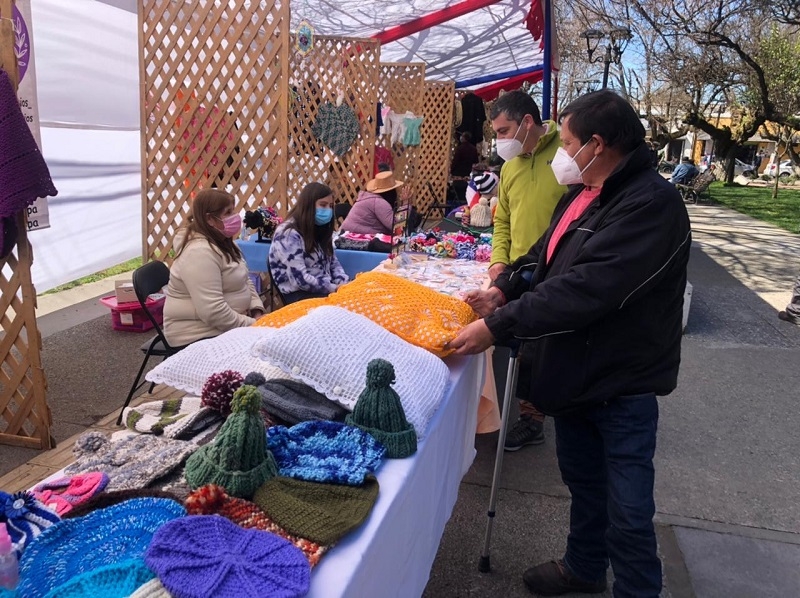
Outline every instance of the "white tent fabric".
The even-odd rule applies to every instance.
[[[31,0],[43,151],[60,194],[49,200],[51,228],[30,233],[34,251],[33,277],[38,293],[137,256],[141,251],[141,219],[137,0]],[[460,80],[540,65],[541,53],[523,23],[530,6],[530,0],[506,0],[383,46],[380,59],[387,62],[425,62],[427,78]],[[320,34],[368,37],[391,27],[456,4],[462,0],[407,0],[398,3],[381,0],[291,0],[293,25],[306,18]]]

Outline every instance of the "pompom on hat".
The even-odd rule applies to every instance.
[[[32,493],[25,491],[10,494],[0,491],[0,522],[6,523],[8,533],[18,553],[23,553],[26,547],[45,530],[61,520],[57,513],[35,498]]]
[[[271,453],[267,450],[265,428],[259,413],[262,398],[254,386],[244,385],[235,392],[231,407],[232,411],[222,426],[213,444],[206,445],[197,450],[187,461],[185,471],[186,480],[192,489],[211,483],[222,486],[230,495],[242,498],[250,498],[258,487],[271,477],[277,474],[277,465]]]
[[[45,598],[127,598],[140,587],[155,577],[141,558],[137,558],[114,563],[80,574],[47,593]]]
[[[240,598],[269,596],[273,598],[291,598],[306,595],[310,586],[310,566],[303,554],[289,542],[273,534],[252,529],[244,529],[217,515],[197,515],[168,522],[157,531],[145,555],[145,562],[157,575],[167,590],[180,598],[204,598],[211,595],[217,598]]]
[[[309,482],[283,477],[274,477],[257,490],[253,500],[278,524],[290,533],[324,545],[332,545],[350,531],[361,525],[368,517],[377,499],[379,488],[378,480],[370,474],[361,486],[348,486],[336,484]]]
[[[367,366],[367,382],[365,390],[361,393],[353,412],[346,417],[346,423],[358,427],[371,435],[386,447],[386,456],[390,458],[405,458],[415,453],[417,449],[417,437],[413,426],[407,421],[400,398],[390,386],[395,380],[395,372],[391,363],[383,359],[373,359]]]
[[[219,412],[224,416],[230,415],[232,398],[235,392],[243,384],[243,379],[241,374],[232,370],[224,370],[224,371],[213,374],[207,379],[203,386],[201,396],[201,401],[202,405]]]

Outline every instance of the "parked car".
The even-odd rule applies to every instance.
[[[774,163],[770,164],[763,174],[765,174],[773,178],[777,169],[779,179],[787,179],[794,175],[793,165],[791,160],[784,160],[778,165]]]
[[[734,170],[734,176],[738,176],[741,175],[753,179],[758,177],[757,173],[753,166],[739,159],[735,159]],[[715,160],[715,157],[708,157],[704,156],[701,160],[698,169],[700,173],[704,173],[712,163],[716,165],[718,176],[724,178],[724,174],[726,171],[724,162]]]

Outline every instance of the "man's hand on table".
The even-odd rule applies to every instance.
[[[465,355],[481,353],[490,347],[494,344],[494,337],[486,325],[483,319],[471,323],[462,329],[455,338],[446,345],[444,349],[454,349],[456,354]]]
[[[464,297],[464,301],[482,318],[493,313],[504,304],[504,298],[500,290],[496,288],[491,288],[487,290],[475,290],[467,292]]]
[[[493,283],[499,275],[504,271],[507,266],[503,263],[498,262],[490,266],[488,273],[490,279]]]

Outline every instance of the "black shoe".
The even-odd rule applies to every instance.
[[[778,311],[778,317],[779,319],[796,325],[800,325],[800,318],[797,317],[790,314],[785,311]]]
[[[527,445],[538,445],[544,443],[545,439],[543,429],[543,423],[526,417],[521,417],[512,427],[507,433],[503,450],[511,452],[516,451]]]
[[[542,596],[556,596],[568,593],[581,593],[596,594],[605,592],[607,588],[607,583],[605,579],[595,582],[584,581],[572,575],[561,560],[556,561],[552,560],[527,570],[523,575],[524,583],[530,591]]]

